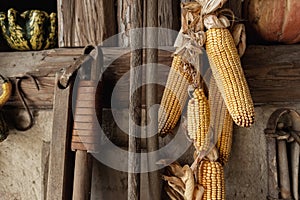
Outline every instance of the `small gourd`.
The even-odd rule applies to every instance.
[[[20,14],[14,9],[12,8],[8,10],[7,14],[3,12],[0,13],[0,23],[2,34],[5,39],[11,48],[18,50],[41,50],[55,47],[57,40],[57,20],[56,13],[51,13],[49,16],[46,11],[34,10],[29,10],[24,12]]]

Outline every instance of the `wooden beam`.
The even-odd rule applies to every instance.
[[[277,45],[275,46],[249,46],[242,60],[243,67],[250,89],[255,105],[266,104],[290,102],[300,102],[300,94],[299,90],[300,84],[300,45]],[[112,57],[122,55],[106,69],[103,76],[107,86],[104,90],[105,97],[111,96],[114,87],[120,77],[129,70],[128,55],[126,53],[126,49],[116,49],[103,49],[103,53],[105,57],[105,63],[109,62]],[[119,100],[120,107],[128,107],[128,87],[126,81],[122,86],[118,88],[118,94],[114,97]],[[173,46],[159,51],[159,63],[170,67],[172,59],[171,55],[174,50]],[[168,71],[164,68],[160,68],[157,77],[160,80],[167,80]],[[104,107],[110,107],[110,98],[104,98]],[[164,87],[159,87],[158,94],[159,100],[162,96]]]
[[[60,49],[55,49],[40,51],[14,52],[0,52],[0,58],[1,74],[12,79],[13,83],[14,83],[15,78],[22,76],[26,73],[32,74],[36,77],[40,87],[40,89],[38,92],[32,81],[28,80],[22,80],[22,88],[25,94],[28,104],[31,108],[42,109],[52,109],[53,105],[53,99],[55,83],[55,76],[56,72],[63,68],[67,67],[71,65],[82,55],[83,49],[81,48],[74,48],[70,49],[64,48],[58,48]],[[19,99],[14,90],[13,91],[12,96],[6,105],[6,108],[11,107],[22,107],[22,104]]]
[[[300,45],[282,45],[268,46],[257,45],[248,47],[245,54],[242,59],[243,68],[247,79],[255,105],[263,104],[282,103],[288,102],[293,103],[300,102],[300,94],[299,90],[300,84]],[[83,48],[77,48],[71,49],[65,48],[33,52],[0,52],[0,58],[1,74],[13,78],[26,72],[32,72],[37,78],[41,86],[39,92],[35,89],[30,80],[25,80],[22,82],[24,91],[28,99],[28,105],[34,108],[52,109],[55,79],[54,74],[61,69],[70,65],[82,54]],[[125,73],[129,71],[130,61],[130,48],[124,48],[112,47],[110,48],[103,48],[104,62],[106,64],[112,62],[104,72],[103,79],[105,85],[103,93],[104,98],[103,101],[105,109],[111,107],[111,94],[117,82]],[[119,106],[122,108],[128,107],[129,81],[127,81],[118,88],[118,92],[115,97],[119,102]],[[174,50],[174,47],[164,47],[163,50],[159,50],[159,54],[158,63],[168,66],[171,65],[172,59],[171,55]],[[5,108],[23,106],[17,97],[14,93],[12,97],[7,104]],[[159,71],[157,75],[159,80],[167,80],[168,70],[159,67]],[[158,87],[158,99],[161,99],[164,87]]]

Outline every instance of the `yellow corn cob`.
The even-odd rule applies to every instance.
[[[202,200],[224,200],[225,198],[225,188],[224,173],[222,165],[218,162],[214,162],[205,160],[201,162],[199,167],[198,168],[198,183],[204,187],[204,192]]]
[[[241,62],[236,48],[231,34],[228,29],[218,28],[209,29],[206,33],[207,34],[206,49],[211,66],[212,71],[218,87],[227,106],[228,110],[234,121],[238,125],[244,127],[249,127],[254,121],[254,106],[247,83],[241,66]]]
[[[209,139],[208,132],[210,120],[209,119],[210,117],[209,104],[204,92],[203,89],[200,89],[196,88],[193,94],[193,99],[189,100],[187,113],[188,119],[187,125],[189,137],[194,140],[194,144],[196,149],[199,151],[205,151],[208,149],[209,145]]]
[[[158,118],[158,132],[160,136],[164,136],[170,132],[175,126],[180,117],[182,111],[187,99],[188,95],[187,89],[189,85],[192,81],[192,76],[188,68],[188,66],[183,63],[180,56],[174,56],[170,72],[169,73],[168,78],[161,102],[161,105],[159,109]]]
[[[214,137],[217,142],[216,146],[218,150],[220,163],[223,165],[228,161],[230,155],[232,143],[233,123],[233,121],[223,100],[213,77],[212,77],[210,82],[209,91],[209,102],[211,106],[211,118],[210,129],[213,130],[215,136]]]
[[[3,83],[2,84],[2,93],[0,97],[0,108],[7,102],[11,95],[12,87],[11,82],[7,79],[6,79],[0,75],[0,79],[1,79]]]
[[[227,111],[223,120],[223,124],[222,131],[217,143],[217,148],[219,152],[219,158],[222,165],[226,164],[228,162],[231,150],[232,143],[233,125],[233,121],[229,113]]]

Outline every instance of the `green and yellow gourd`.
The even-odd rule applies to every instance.
[[[8,10],[7,14],[2,12],[0,14],[0,22],[2,34],[11,48],[18,50],[41,50],[55,47],[57,40],[57,20],[56,13],[51,13],[49,16],[46,12],[38,10],[29,10],[24,12],[20,14],[14,9],[12,8]]]
[[[0,96],[0,142],[4,141],[7,138],[9,131],[8,125],[6,123],[2,112],[1,109],[6,102],[7,102],[11,95],[12,90],[12,86],[10,81],[2,76],[1,74],[0,77],[0,82],[2,85],[2,92]]]

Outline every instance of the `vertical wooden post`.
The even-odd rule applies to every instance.
[[[168,29],[170,29],[166,31],[166,30],[159,31],[159,39],[160,37],[158,44],[160,46],[173,46],[174,43],[177,35],[172,31],[178,31],[180,27],[180,1],[174,0],[160,0],[162,1],[158,1],[158,22],[157,27]]]
[[[114,6],[114,1],[108,0],[57,0],[58,14],[58,39],[59,47],[83,47],[90,44],[98,45],[104,40],[116,33],[116,28]],[[113,46],[117,44],[109,44]]]
[[[130,69],[130,83],[129,94],[133,95],[130,96],[129,113],[129,129],[128,164],[128,200],[136,200],[140,199],[140,174],[133,172],[138,172],[140,168],[140,162],[141,158],[136,154],[140,152],[140,138],[135,137],[134,135],[140,135],[141,129],[135,125],[140,125],[141,119],[141,99],[142,93],[135,91],[136,86],[141,84],[142,78],[141,80],[142,75],[141,71],[137,70],[136,71],[136,67],[142,65],[143,57],[142,45],[143,39],[143,35],[142,30],[131,32],[130,36],[131,56],[130,61],[131,65]],[[132,0],[130,6],[130,13],[131,29],[140,28],[142,27],[142,0]]]
[[[151,84],[147,84],[146,89],[146,95],[147,117],[147,148],[148,152],[153,152],[159,149],[158,133],[158,107],[153,107],[151,110],[151,114],[149,111],[150,107],[157,104],[157,85]],[[146,60],[147,64],[146,77],[147,83],[157,83],[156,76],[158,72],[157,68],[158,58],[158,30],[152,29],[147,29],[146,34],[146,39],[147,43]],[[146,27],[158,27],[158,0],[146,0],[147,4],[145,7],[147,8],[146,13],[147,18],[146,23]],[[148,172],[149,184],[149,191],[151,198],[156,199],[160,199],[161,194],[160,183],[160,177],[158,169],[157,171]],[[148,157],[148,161],[149,167],[158,161],[158,156]],[[154,137],[149,135],[153,135],[155,133]],[[149,168],[150,171],[154,169]]]
[[[56,77],[56,85],[54,94],[53,117],[52,139],[51,140],[50,155],[49,172],[47,190],[47,200],[60,200],[71,199],[72,195],[72,187],[73,179],[70,177],[73,177],[74,159],[74,155],[71,151],[70,142],[71,133],[70,132],[72,127],[70,127],[71,123],[71,103],[70,99],[72,95],[72,83],[66,89],[62,89],[58,87],[59,78],[61,74],[57,72]]]
[[[117,18],[118,20],[118,29],[119,35],[118,42],[118,46],[123,47],[129,47],[130,45],[130,41],[129,34],[128,32],[131,26],[130,22],[131,18],[130,13],[131,9],[130,8],[130,4],[128,0],[118,0]]]

